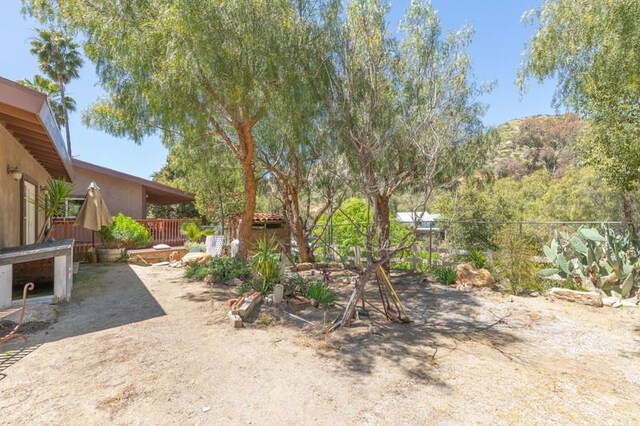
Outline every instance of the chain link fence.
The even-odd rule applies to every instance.
[[[584,221],[542,222],[455,221],[430,222],[429,227],[420,227],[413,233],[413,237],[405,240],[403,245],[397,246],[412,227],[408,226],[392,226],[392,251],[399,248],[392,258],[391,265],[393,269],[410,270],[418,272],[426,272],[436,267],[451,266],[461,262],[470,262],[488,267],[513,283],[525,283],[529,281],[535,281],[537,272],[545,267],[547,260],[543,252],[543,246],[551,241],[558,232],[572,234],[582,227],[598,229],[601,233],[604,227],[615,230],[617,234],[629,229],[635,232],[637,225],[624,222]],[[366,223],[357,224],[323,226],[324,232],[320,233],[320,227],[315,231],[314,254],[317,261],[340,261],[349,266],[359,268],[366,265],[368,253],[365,242]],[[378,253],[372,253],[374,258],[378,258]]]

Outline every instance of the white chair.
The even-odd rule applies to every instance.
[[[213,257],[220,257],[222,253],[222,250],[224,242],[224,236],[216,235],[207,236],[205,242],[206,252]]]

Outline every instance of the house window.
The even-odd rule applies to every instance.
[[[76,218],[79,211],[84,201],[84,197],[75,197],[73,198],[69,198],[65,203],[65,207],[64,218],[68,219],[72,219]]]

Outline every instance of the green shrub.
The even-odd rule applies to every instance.
[[[439,282],[446,285],[450,285],[456,282],[457,274],[455,269],[448,267],[439,267],[434,269],[433,274],[434,278]]]
[[[149,245],[151,240],[148,230],[134,219],[121,213],[114,217],[111,226],[105,226],[98,232],[107,248],[124,248],[128,249],[135,248],[140,248]]]
[[[248,279],[250,278],[251,272],[247,264],[239,259],[230,257],[221,257],[217,258],[211,258],[203,265],[199,265],[193,264],[188,266],[186,272],[186,277],[203,280],[207,275],[211,275],[216,282],[226,282],[235,278]]]
[[[211,230],[203,230],[201,226],[197,222],[190,221],[186,222],[182,225],[181,232],[187,239],[190,243],[195,243],[199,242],[202,238],[206,236],[212,235],[215,233]]]
[[[508,229],[504,229],[498,233],[496,239],[499,250],[494,253],[494,260],[493,269],[500,277],[505,278],[509,281],[509,292],[516,295],[524,294],[528,294],[534,291],[544,291],[544,286],[537,273],[540,266],[531,259],[537,254],[537,241],[534,236],[527,234],[514,233]]]
[[[308,283],[301,285],[300,290],[301,294],[308,299],[317,301],[320,304],[326,305],[330,305],[337,300],[337,295],[332,291],[328,285],[323,282],[319,281],[313,281]]]
[[[303,287],[306,283],[305,278],[298,274],[294,274],[288,278],[284,284],[284,297],[286,298],[291,297]]]

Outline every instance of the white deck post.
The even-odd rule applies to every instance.
[[[12,300],[12,281],[13,283],[12,264],[0,266],[0,309],[6,308],[11,306]]]
[[[54,294],[56,301],[63,301],[61,300],[69,301],[71,292],[72,282],[72,264],[70,255],[63,255],[54,257]]]

